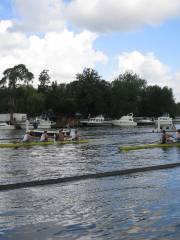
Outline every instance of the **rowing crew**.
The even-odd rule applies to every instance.
[[[180,142],[180,129],[178,129],[176,133],[175,134],[175,135],[167,133],[164,129],[163,131],[161,141],[163,143],[169,143],[176,142]]]
[[[40,142],[47,142],[49,138],[51,138],[51,140],[59,141],[70,140],[79,140],[80,138],[78,131],[76,130],[67,136],[63,131],[64,130],[59,130],[59,132],[54,134],[54,138],[50,137],[48,135],[47,131],[45,131],[42,133],[40,138]],[[24,136],[22,141],[25,142],[29,142],[33,141],[34,135],[33,137],[33,132],[29,131],[31,132],[26,132]]]

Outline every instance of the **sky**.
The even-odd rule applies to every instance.
[[[176,102],[180,102],[180,63],[179,59],[180,47],[180,0],[69,0],[0,0],[0,79],[3,75],[3,71],[18,64],[25,64],[28,69],[35,75],[34,84],[37,85],[39,73],[43,70],[48,68],[51,80],[60,83],[68,83],[74,80],[77,73],[82,73],[83,69],[89,67],[95,69],[104,80],[110,81],[127,71],[131,71],[139,75],[141,78],[146,79],[148,85],[158,85],[162,87],[167,86],[172,89]]]

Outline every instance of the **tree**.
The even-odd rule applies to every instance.
[[[66,84],[59,84],[58,86],[56,82],[53,82],[51,86],[51,87],[47,93],[46,91],[46,100],[47,98],[46,105],[46,109],[52,109],[56,114],[61,113],[65,113],[65,112],[68,107],[68,106],[65,105],[65,101],[67,97],[66,90]]]
[[[180,116],[180,104],[179,101],[176,105],[176,109],[175,114],[176,116]]]
[[[29,71],[24,64],[20,64],[13,67],[14,68],[9,68],[4,71],[3,74],[4,75],[2,79],[0,81],[0,85],[5,86],[7,83],[9,89],[13,89],[13,90],[17,88],[18,84],[20,84],[20,82],[22,82],[27,85],[32,81],[33,77],[34,77],[32,73],[30,72]]]
[[[160,116],[165,113],[169,113],[170,115],[174,115],[175,111],[176,111],[176,107],[173,95],[172,89],[167,87],[164,87],[162,88],[156,85],[152,86],[148,86],[145,90],[143,94],[141,105],[141,112],[145,114],[147,116],[153,116],[157,117]]]
[[[39,92],[31,86],[20,86],[16,91],[16,105],[19,112],[21,112],[29,114],[32,116],[41,114],[44,109],[45,105],[45,98],[44,94]]]
[[[48,87],[48,86],[50,83],[50,77],[48,73],[49,70],[45,70],[45,69],[40,73],[39,78],[39,83],[40,81],[39,87],[38,85],[39,90],[44,91],[46,91]]]
[[[137,115],[139,114],[139,106],[141,99],[141,93],[146,86],[146,80],[142,79],[137,75],[130,72],[125,72],[127,73],[121,74],[113,81],[111,85],[112,99],[112,108],[111,106],[112,112],[112,116],[115,117],[119,117],[123,115],[131,112]]]
[[[10,116],[11,114],[10,120],[12,124],[13,122],[13,113],[16,107],[15,99],[15,95],[16,89],[20,84],[22,81],[25,85],[29,85],[29,84],[32,80],[34,76],[33,75],[26,67],[24,64],[20,64],[13,67],[14,68],[9,68],[4,71],[3,74],[4,75],[2,79],[0,81],[0,85],[4,87],[7,85],[8,86],[9,94],[9,102]]]
[[[77,105],[78,107],[77,111],[85,114],[89,114],[95,115],[101,113],[108,114],[108,105],[110,97],[110,85],[104,80],[103,80],[101,76],[99,76],[98,72],[93,69],[89,68],[85,68],[81,74],[77,74],[76,77],[77,82],[75,80],[71,85],[72,96],[73,95],[74,95],[77,101]]]
[[[4,113],[8,112],[8,106],[9,96],[8,98],[9,93],[7,88],[0,88],[0,113]]]

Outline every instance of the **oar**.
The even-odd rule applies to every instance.
[[[17,138],[1,138],[0,141],[13,140],[20,140],[22,138],[19,137]]]
[[[162,142],[161,139],[160,140],[156,140],[152,142],[148,143],[151,144],[157,143],[158,144]]]

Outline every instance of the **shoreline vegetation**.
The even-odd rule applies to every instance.
[[[44,113],[52,120],[56,121],[58,127],[64,127],[67,123],[71,125],[78,125],[78,120],[81,118],[88,118],[88,116],[96,116],[102,114],[106,117],[113,118],[118,118],[131,112],[136,116],[157,117],[165,113],[169,113],[172,117],[180,115],[180,103],[176,103],[175,100],[172,89],[166,86],[162,87],[155,85],[152,86],[148,85],[146,80],[141,78],[136,74],[132,72],[128,72],[121,74],[111,82],[104,80],[95,69],[85,68],[81,73],[77,73],[73,81],[69,83],[57,83],[61,81],[51,80],[49,74],[49,70],[44,69],[39,75],[37,88],[33,87],[34,75],[27,68],[24,64],[20,64],[5,70],[1,79],[0,80],[0,113],[11,113],[11,122],[13,125],[13,113],[27,113],[28,117],[34,117]]]

